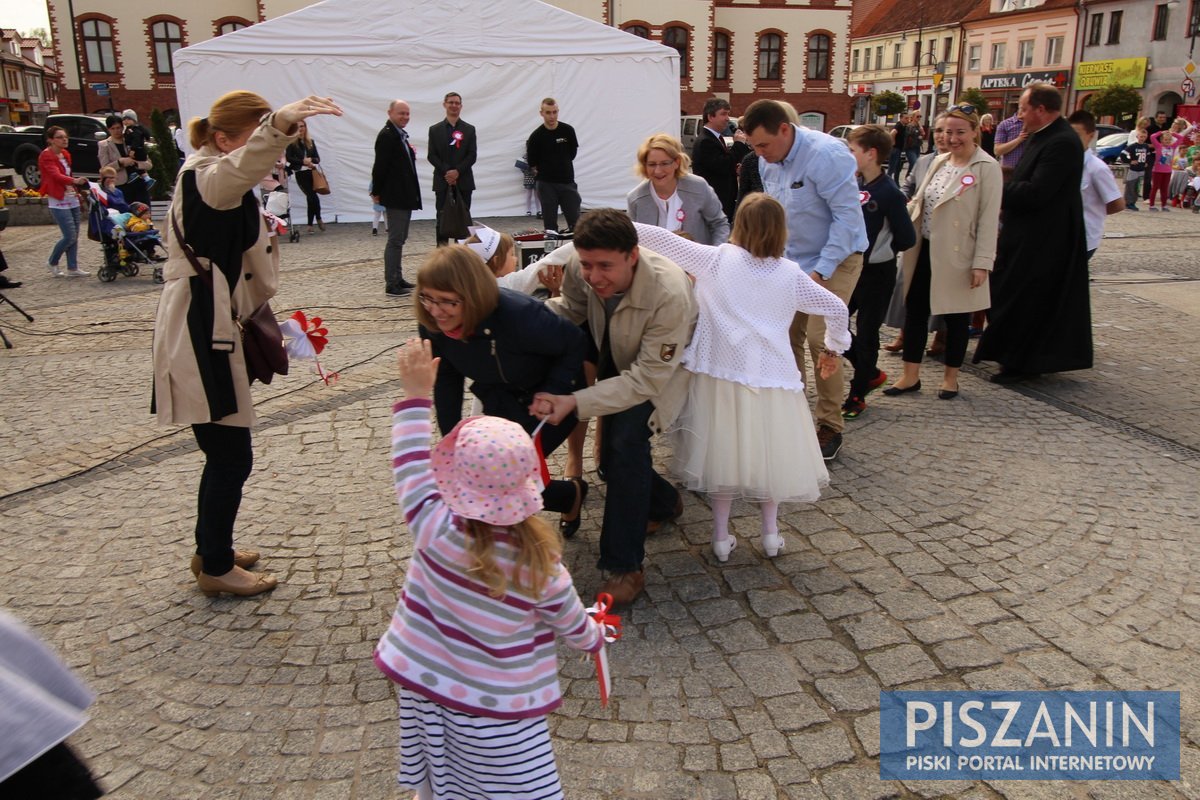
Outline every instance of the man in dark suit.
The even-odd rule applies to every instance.
[[[444,96],[443,106],[446,112],[446,118],[430,127],[428,141],[428,159],[434,168],[433,188],[436,197],[437,224],[436,229],[437,245],[442,246],[448,242],[448,238],[443,236],[442,217],[450,187],[456,187],[460,203],[464,204],[469,213],[472,193],[475,187],[472,169],[477,157],[477,144],[475,127],[461,120],[462,98],[457,92],[450,92]]]
[[[392,100],[388,110],[388,121],[377,136],[374,147],[375,157],[372,172],[372,200],[386,208],[388,236],[384,254],[386,293],[392,296],[399,296],[410,292],[414,285],[404,279],[402,271],[402,256],[411,220],[412,211],[423,208],[415,165],[416,155],[405,130],[410,118],[410,107],[404,100]]]
[[[1091,368],[1093,360],[1087,257],[1082,197],[1079,188],[1083,172],[1083,147],[1079,138],[1061,114],[1062,96],[1051,83],[1030,83],[1020,97],[1018,111],[1028,137],[1022,156],[1004,187],[1002,205],[1004,223],[1000,231],[994,272],[991,281],[991,308],[988,322],[973,359],[999,362],[1001,370],[991,381],[1010,384],[1046,373]]]
[[[738,131],[732,146],[727,146],[723,137],[728,126],[731,108],[727,100],[712,98],[706,102],[703,110],[704,128],[697,133],[692,152],[692,167],[695,174],[705,179],[717,194],[727,218],[732,221],[738,193],[738,166],[745,155],[750,152],[743,133]]]

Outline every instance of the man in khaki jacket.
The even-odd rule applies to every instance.
[[[611,594],[618,605],[632,602],[645,586],[642,565],[648,523],[672,520],[682,514],[682,500],[677,490],[653,470],[650,437],[671,425],[686,399],[689,374],[678,365],[698,317],[690,281],[681,268],[661,255],[639,248],[636,230],[626,215],[610,208],[587,212],[576,224],[574,235],[576,254],[566,265],[561,296],[547,302],[554,311],[579,324],[586,320],[599,352],[596,384],[569,395],[536,394],[531,412],[557,422],[575,410],[581,419],[603,416],[604,428],[600,466],[607,475],[608,489],[600,542],[599,568],[613,573],[600,590]]]

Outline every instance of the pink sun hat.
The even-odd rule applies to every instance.
[[[477,416],[464,419],[436,445],[432,454],[432,468],[436,484],[446,504],[460,516],[499,526],[513,525],[539,512],[543,507],[539,477],[540,471],[537,455],[530,436],[519,424],[498,417]]]

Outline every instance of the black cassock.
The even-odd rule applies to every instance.
[[[1093,359],[1086,243],[1081,190],[1084,151],[1078,136],[1063,117],[1033,135],[1004,189],[996,264],[991,279],[991,307],[989,323],[978,345],[973,361],[996,361],[1007,370],[1026,373],[1044,373],[1091,368]]]

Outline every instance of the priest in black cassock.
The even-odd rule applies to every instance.
[[[1021,94],[1018,111],[1025,130],[1031,131],[1023,155],[1004,187],[1001,226],[995,267],[991,280],[991,307],[988,325],[975,352],[974,361],[996,361],[1002,370],[991,379],[996,383],[1013,383],[1044,373],[1091,368],[1093,356],[1085,231],[1080,187],[1084,154],[1079,138],[1061,115],[1062,97],[1053,84],[1032,83]]]

